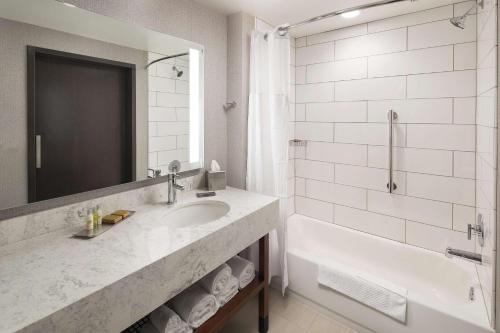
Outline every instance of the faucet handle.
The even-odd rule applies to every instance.
[[[473,234],[477,235],[482,236],[483,232],[483,228],[482,224],[473,226],[472,224],[468,224],[467,226],[467,230],[468,240],[471,240]]]
[[[468,240],[472,240],[472,234],[478,235],[479,239],[480,246],[484,246],[484,227],[483,218],[481,214],[478,214],[477,223],[476,225],[468,224],[467,227],[467,236]]]
[[[160,169],[156,169],[148,168],[148,178],[157,178],[161,176],[161,171]],[[153,173],[152,174],[152,176],[149,176],[149,172]]]
[[[470,240],[472,239],[472,234],[474,229],[474,233],[475,231],[475,227],[472,226],[472,224],[468,224],[467,227],[467,239]]]
[[[179,172],[181,168],[181,164],[180,161],[176,160],[174,160],[170,162],[168,166],[168,170],[173,173],[175,173]]]

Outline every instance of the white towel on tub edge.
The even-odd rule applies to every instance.
[[[351,298],[376,310],[402,323],[406,324],[407,301],[407,290],[398,286],[381,285],[379,281],[375,281],[368,276],[355,271],[341,265],[326,264],[318,264],[318,283],[334,290]]]

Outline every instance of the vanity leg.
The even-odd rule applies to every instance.
[[[261,281],[265,281],[264,288],[260,291],[259,296],[259,333],[267,333],[269,326],[269,235],[266,235],[259,240],[259,278]]]

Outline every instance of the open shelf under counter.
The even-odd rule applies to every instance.
[[[194,331],[194,333],[215,333],[222,329],[225,325],[241,308],[243,306],[265,288],[265,281],[260,279],[257,275],[249,285],[242,289],[227,303],[220,308],[214,316],[213,316],[201,326]]]

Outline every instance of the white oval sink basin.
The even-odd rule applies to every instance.
[[[230,211],[230,206],[222,201],[207,200],[205,201],[193,202],[179,205],[166,215],[168,225],[175,228],[180,228],[191,227],[212,222],[226,215]]]

